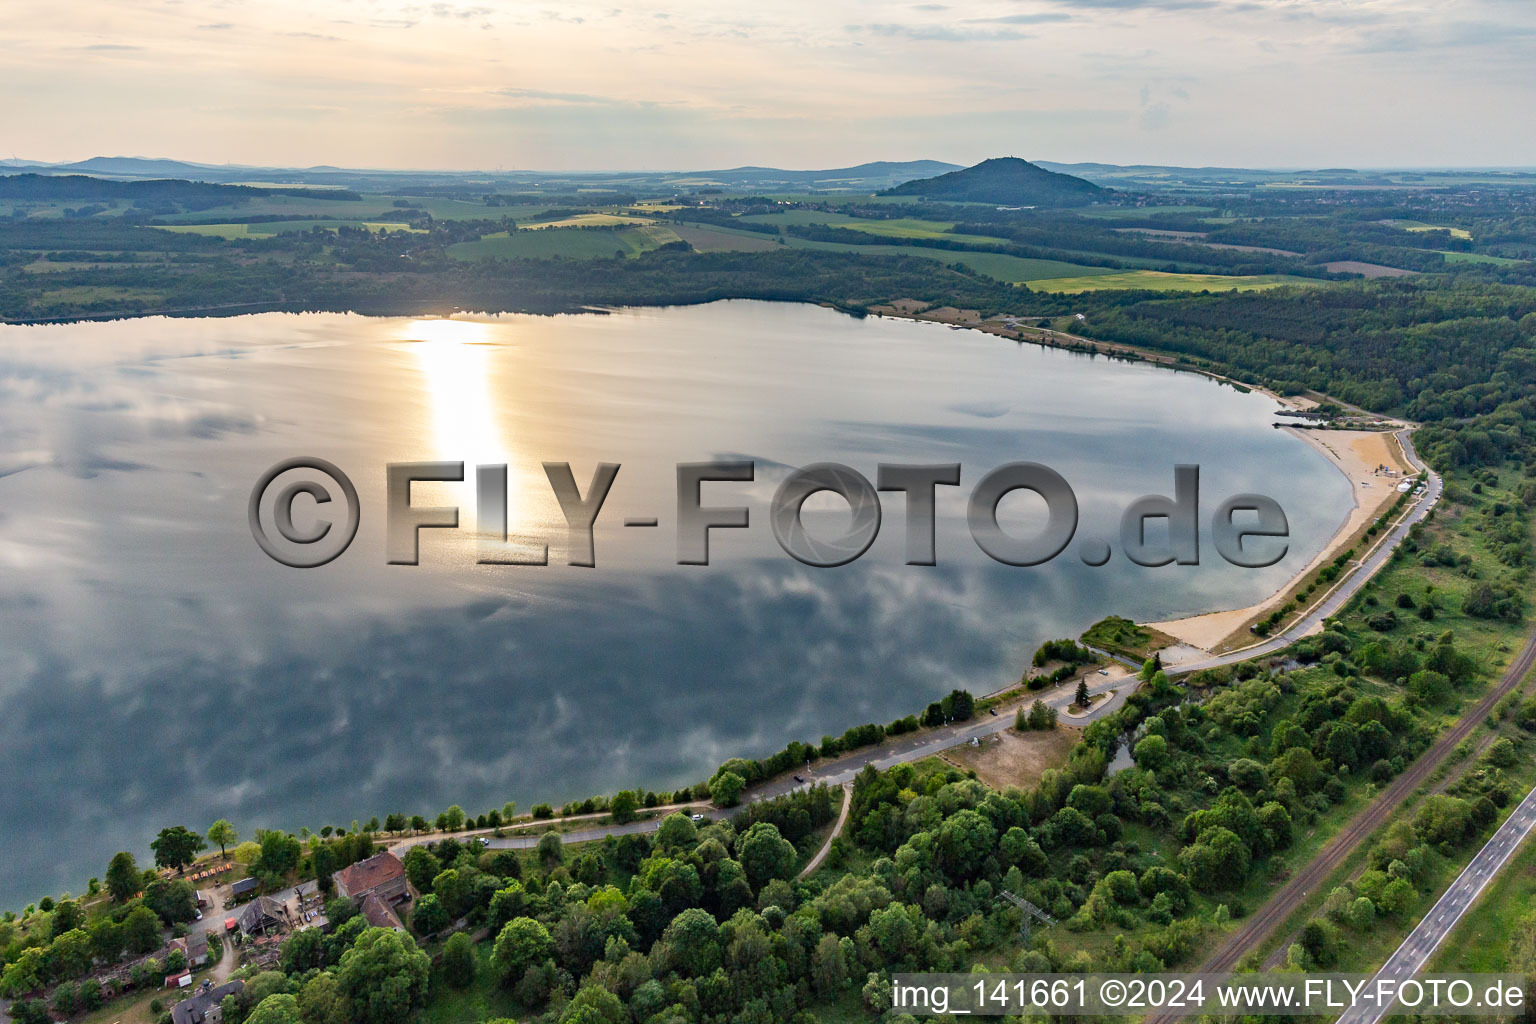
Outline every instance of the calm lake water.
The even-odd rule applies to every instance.
[[[660,790],[699,780],[721,760],[913,712],[956,685],[984,693],[1016,680],[1040,640],[1074,633],[1111,611],[1143,620],[1253,603],[1311,558],[1350,510],[1347,481],[1311,448],[1273,428],[1274,402],[1197,376],[1031,347],[937,325],[850,317],[808,306],[728,301],[701,307],[567,316],[409,320],[317,313],[0,328],[0,908],[83,886],[119,848],[143,852],[159,827],[231,818],[246,836],[259,827],[340,824],[377,815],[552,802],[639,785]],[[1122,508],[1139,494],[1172,492],[1175,463],[1201,465],[1203,565],[1085,567],[1072,548],[1040,568],[1003,567],[978,551],[965,528],[964,497],[987,470],[1017,459],[1046,463],[1070,481],[1083,512],[1078,537],[1115,538]],[[963,463],[962,488],[940,488],[937,567],[904,565],[904,500],[887,494],[881,534],[863,559],[838,569],[805,568],[778,549],[767,520],[768,501],[790,466],[842,461],[873,479],[878,462]],[[347,471],[360,493],[361,529],[347,553],[317,570],[286,569],[260,552],[246,523],[249,491],[267,466],[299,454],[321,456]],[[463,531],[423,531],[419,567],[384,564],[384,465],[415,460],[465,461],[467,482],[416,486],[415,503],[460,505]],[[751,529],[714,531],[711,567],[676,566],[675,463],[755,458],[755,482],[706,484],[705,504],[750,506]],[[1209,515],[1224,497],[1247,490],[1275,495],[1291,519],[1291,553],[1271,570],[1241,570],[1220,562],[1209,542]],[[513,542],[549,542],[549,567],[476,565],[473,465],[508,463]],[[564,521],[540,466],[569,461],[584,492],[597,461],[622,464],[596,530],[596,569],[565,565]],[[1001,505],[1004,524],[1024,532],[1039,513],[1023,491]],[[846,516],[824,495],[812,527]],[[658,516],[658,529],[624,529],[624,516]]]

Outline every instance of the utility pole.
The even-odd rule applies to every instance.
[[[1057,921],[1030,901],[1019,896],[1006,889],[1001,891],[1000,897],[1020,909],[1023,913],[1020,925],[1020,937],[1023,944],[1028,945],[1030,941],[1030,924],[1031,918],[1038,920],[1048,926],[1055,925]]]

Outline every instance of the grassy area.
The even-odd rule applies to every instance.
[[[1094,267],[1051,260],[1023,258],[1006,254],[947,250],[915,246],[881,245],[855,245],[785,237],[787,247],[849,252],[871,255],[917,256],[935,260],[947,265],[960,264],[997,280],[1012,284],[1020,284],[1065,274],[1080,278],[1119,273],[1111,268]]]
[[[333,219],[318,219],[248,223],[194,224],[182,225],[157,225],[157,230],[214,236],[228,239],[246,237],[269,237],[288,232],[302,232],[317,228],[332,230],[343,226],[352,227],[362,227],[374,232],[389,232],[398,231],[422,233],[421,229],[414,229],[404,222],[384,221],[357,221]]]
[[[1081,216],[1098,219],[1132,219],[1156,216],[1160,214],[1194,214],[1214,212],[1214,208],[1203,206],[1175,205],[1164,206],[1087,208],[1073,211]]]
[[[583,227],[610,226],[630,224],[635,225],[647,225],[655,223],[652,219],[594,212],[577,214],[550,221],[529,221],[518,217],[520,229],[548,229],[564,227]]]
[[[1381,220],[1382,224],[1411,232],[1448,231],[1453,237],[1470,240],[1472,236],[1468,230],[1444,225],[1435,225],[1412,220],[1398,219]]]
[[[1029,282],[1031,290],[1046,292],[1077,293],[1093,290],[1117,290],[1140,289],[1171,291],[1252,291],[1294,284],[1322,284],[1318,280],[1287,275],[1259,275],[1239,276],[1187,273],[1172,273],[1149,270],[1133,270],[1099,274],[1034,280]]]
[[[597,231],[574,228],[547,227],[537,230],[522,230],[489,234],[476,241],[458,243],[448,247],[447,252],[453,258],[467,260],[490,258],[540,258],[563,257],[579,259],[612,258],[617,252],[629,257],[678,239],[676,233],[666,226],[654,224],[611,231]]]
[[[1527,261],[1474,253],[1467,253],[1447,251],[1439,251],[1448,264],[1487,264],[1509,266],[1517,266]]]
[[[457,989],[449,986],[438,971],[434,971],[426,1004],[415,1018],[416,1024],[476,1024],[495,1019],[520,1019],[519,1007],[508,991],[499,984],[491,957],[494,942],[488,940],[478,944],[476,948],[479,965],[474,981],[467,988]]]

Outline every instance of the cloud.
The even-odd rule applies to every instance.
[[[940,25],[923,25],[888,23],[844,26],[848,32],[890,38],[903,38],[919,41],[944,42],[968,42],[1011,41],[1031,38],[1027,34],[1007,29],[991,31],[966,29]]]
[[[1042,12],[1040,13],[1007,15],[995,17],[966,19],[966,24],[993,24],[1016,25],[1055,23],[1073,21],[1073,15],[1059,12]]]
[[[145,48],[136,45],[114,44],[94,44],[81,48],[87,51],[98,52],[118,52],[141,51]]]
[[[225,22],[206,24],[197,26],[200,31],[225,31],[233,29],[235,27],[233,23]]]

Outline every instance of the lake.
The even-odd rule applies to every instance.
[[[1149,621],[1259,601],[1318,552],[1352,507],[1347,480],[1309,446],[1273,428],[1275,401],[1191,374],[1018,344],[982,333],[786,304],[723,302],[704,306],[571,315],[393,319],[319,313],[0,327],[0,858],[0,908],[83,887],[119,848],[142,854],[160,827],[230,818],[247,838],[258,828],[341,825],[379,815],[555,802],[636,786],[665,790],[705,778],[720,761],[915,712],[956,685],[980,695],[1016,681],[1041,640],[1075,634],[1109,612]],[[962,487],[939,487],[936,566],[905,565],[903,495],[886,493],[881,531],[864,557],[839,568],[809,568],[779,550],[767,507],[791,466],[843,462],[874,481],[878,463],[961,463]],[[1051,563],[1022,569],[989,560],[969,537],[964,501],[988,470],[1022,459],[1055,468],[1075,490],[1083,536],[1115,539],[1116,554],[1100,569],[1084,565],[1075,543]],[[285,568],[258,549],[247,520],[248,495],[264,469],[291,456],[321,456],[356,482],[361,527],[347,551],[318,569]],[[1201,565],[1133,566],[1117,550],[1120,511],[1140,494],[1172,494],[1177,463],[1201,465]],[[466,462],[465,482],[415,485],[414,505],[458,505],[462,529],[421,531],[419,566],[385,564],[385,464],[426,460]],[[1279,499],[1292,527],[1288,556],[1267,570],[1239,569],[1218,559],[1209,537],[1210,514],[1225,496],[1253,490]],[[749,507],[751,527],[712,531],[710,566],[677,565],[677,463],[753,459],[755,480],[704,484],[704,505]],[[583,494],[599,461],[621,465],[595,528],[595,568],[567,566],[564,521],[542,464],[567,461]],[[510,552],[549,546],[549,566],[478,564],[474,467],[507,464]],[[1042,514],[1034,495],[1017,491],[998,506],[1003,527],[1024,535]],[[846,509],[825,493],[806,503],[808,527],[836,534]],[[294,524],[313,525],[318,509],[300,497]],[[657,528],[625,528],[624,517],[656,516]]]

